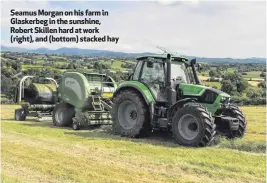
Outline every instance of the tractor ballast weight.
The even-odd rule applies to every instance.
[[[20,104],[22,108],[18,109],[15,110],[15,120],[17,120],[22,121],[26,119],[26,116],[29,116],[41,118],[46,116],[50,116],[51,117],[53,109],[57,101],[57,82],[52,78],[46,77],[41,80],[36,81],[32,80],[37,78],[34,76],[24,76],[19,82],[16,88],[15,89],[14,102]]]
[[[115,92],[113,98],[113,103],[111,112],[113,123],[113,131],[123,136],[132,137],[137,137],[148,134],[153,130],[164,130],[171,131],[176,141],[181,145],[194,146],[207,146],[213,142],[215,135],[222,135],[228,138],[235,138],[244,136],[246,128],[246,122],[245,117],[240,109],[236,106],[230,103],[230,96],[222,91],[201,85],[197,75],[197,68],[200,72],[200,64],[196,63],[196,59],[189,60],[182,56],[168,55],[159,55],[145,56],[137,58],[137,63],[134,72],[128,80],[121,83]]]
[[[58,94],[60,102],[55,108],[53,114],[53,123],[57,126],[63,126],[72,125],[75,130],[85,126],[95,126],[112,124],[111,117],[109,111],[111,108],[110,104],[110,100],[117,86],[115,82],[112,78],[108,76],[103,74],[89,73],[69,72],[65,72],[62,77],[58,90]]]

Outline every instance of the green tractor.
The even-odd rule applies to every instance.
[[[245,117],[240,109],[236,106],[230,103],[230,96],[222,91],[201,85],[196,72],[201,70],[201,65],[196,63],[196,59],[189,60],[184,57],[167,54],[168,55],[145,56],[138,58],[134,73],[130,75],[128,80],[121,83],[114,93],[111,113],[113,124],[113,131],[121,135],[134,138],[146,135],[154,130],[164,130],[171,131],[175,139],[179,144],[187,146],[207,146],[213,141],[216,134],[222,135],[230,139],[235,138],[240,138],[244,135],[246,128],[246,122]]]

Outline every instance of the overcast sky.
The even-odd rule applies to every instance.
[[[17,46],[27,48],[35,48],[44,47],[52,49],[63,47],[71,47],[91,49],[103,49],[115,51],[136,52],[147,52],[149,51],[161,53],[155,46],[161,46],[172,52],[176,52],[186,55],[210,57],[232,57],[236,58],[255,57],[266,57],[266,2],[230,1],[198,1],[182,1],[128,2],[77,2],[63,1],[59,2],[47,1],[31,2],[27,1],[21,2],[2,2],[1,37],[2,45],[9,46]],[[55,43],[51,44],[47,43],[21,44],[10,44],[10,9],[15,9],[18,11],[25,11],[41,9],[50,10],[59,10],[59,11],[76,9],[103,10],[109,10],[109,17],[101,17],[100,35],[108,35],[121,37],[118,44],[104,43],[92,44],[88,43],[84,44]],[[81,26],[82,28],[90,26]],[[26,26],[27,29],[32,26]]]

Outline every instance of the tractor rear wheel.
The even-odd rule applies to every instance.
[[[111,112],[112,117],[113,125],[112,127],[114,132],[119,134],[123,136],[132,137],[137,137],[146,135],[151,131],[151,127],[149,123],[149,118],[148,120],[149,112],[148,107],[145,103],[143,99],[135,92],[130,90],[125,90],[118,94],[115,98],[113,102],[113,104]]]
[[[177,112],[175,113],[173,118],[172,121],[172,131],[175,139],[179,144],[187,146],[206,146],[210,144],[214,139],[215,134],[216,134],[214,121],[213,118],[210,114],[202,105],[195,103],[186,103],[182,108],[178,108]]]
[[[26,115],[24,109],[16,109],[15,112],[15,116],[14,117],[16,121],[25,121],[26,117]]]
[[[74,109],[72,106],[66,103],[60,103],[56,105],[53,111],[53,122],[55,126],[57,126],[62,127],[71,125],[73,121],[72,120],[75,114]]]

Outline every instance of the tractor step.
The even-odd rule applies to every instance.
[[[104,109],[103,105],[102,105],[100,96],[94,96],[93,94],[92,99],[92,105],[95,111],[103,111]]]

